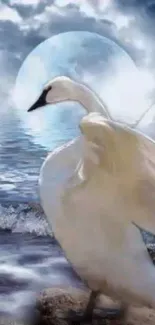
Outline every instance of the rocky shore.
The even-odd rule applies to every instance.
[[[37,301],[36,308],[38,312],[38,325],[68,325],[72,324],[68,321],[62,320],[62,316],[67,314],[68,310],[84,310],[89,298],[89,292],[80,289],[72,288],[53,288],[43,291]],[[91,324],[98,325],[144,325],[155,325],[155,311],[147,308],[140,308],[130,307],[128,314],[127,320],[127,324],[122,324],[121,320],[106,320],[106,319],[98,321],[94,320]],[[96,304],[96,308],[119,308],[118,303],[113,301],[107,297],[101,295]]]

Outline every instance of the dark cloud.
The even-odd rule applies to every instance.
[[[119,8],[119,9],[123,11],[123,12],[128,11],[128,12],[133,10],[139,12],[139,9],[141,12],[141,10],[149,13],[149,9],[150,11],[152,6],[153,7],[155,3],[155,1],[143,0],[116,0],[117,5]]]
[[[19,14],[20,14],[23,19],[31,18],[38,14],[41,14],[45,9],[48,4],[51,4],[51,6],[54,2],[54,0],[48,1],[50,0],[43,0],[39,2],[38,3],[36,6],[34,6],[31,4],[26,5],[26,6],[19,2],[17,3],[10,3],[10,1],[7,1],[10,8],[12,8],[16,9]]]

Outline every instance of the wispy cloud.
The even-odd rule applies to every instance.
[[[16,10],[5,5],[1,5],[0,8],[0,21],[9,21],[16,24],[22,23],[22,19],[18,12]]]

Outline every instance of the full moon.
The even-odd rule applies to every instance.
[[[16,111],[20,118],[23,127],[29,135],[31,135],[34,142],[39,144],[48,149],[52,149],[78,135],[79,131],[78,126],[81,118],[85,113],[85,109],[76,103],[71,103],[67,102],[55,105],[50,105],[28,114],[27,110],[39,96],[44,84],[53,78],[59,75],[68,76],[87,85],[105,102],[108,107],[113,119],[129,124],[134,123],[146,109],[146,103],[143,95],[144,89],[140,79],[138,71],[133,61],[127,53],[119,46],[114,42],[97,34],[88,32],[77,31],[58,34],[46,40],[36,47],[28,56],[23,63],[18,73],[14,90],[13,97]]]

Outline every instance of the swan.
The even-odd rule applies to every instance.
[[[81,136],[50,153],[41,167],[39,182],[39,186],[41,203],[48,221],[67,257],[76,271],[92,291],[84,317],[91,315],[97,295],[102,293],[117,299],[121,302],[124,312],[129,303],[148,306],[155,309],[155,276],[154,267],[142,239],[138,226],[155,233],[154,199],[155,187],[155,143],[148,137],[120,123],[112,121],[110,114],[93,92],[85,86],[65,77],[57,77],[48,83],[43,90],[39,98],[27,111],[32,111],[42,106],[66,100],[79,101],[86,109],[88,113],[80,122]]]

